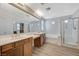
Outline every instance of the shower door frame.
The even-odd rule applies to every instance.
[[[65,20],[60,20],[60,26],[61,24],[60,28],[61,40],[61,46],[65,46],[64,39],[65,39],[64,36],[64,29],[63,25],[64,27],[64,22],[63,21]],[[78,31],[77,36],[78,36],[77,39],[78,39],[77,46],[79,46],[79,31]],[[78,30],[79,30],[79,17],[76,17],[72,19],[78,19]],[[74,48],[73,46],[72,48]]]

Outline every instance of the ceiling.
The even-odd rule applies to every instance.
[[[45,4],[40,4],[40,3],[29,3],[29,4],[26,4],[30,7],[35,11],[38,9],[43,13],[43,16],[45,19],[48,19],[48,18],[56,18],[56,17],[61,17],[61,16],[68,16],[68,15],[73,15],[73,14],[79,16],[79,3],[48,3],[49,4],[45,3]],[[9,17],[9,18],[12,17],[12,18],[21,19],[22,18],[28,20],[28,21],[38,21],[39,20],[32,16],[30,15],[25,13],[26,13],[8,4],[0,4],[0,13],[1,13],[0,17],[3,17],[4,18],[4,17]],[[51,9],[50,8],[51,8]],[[4,16],[3,16],[4,15]],[[6,16],[7,15],[7,16]],[[28,19],[29,19],[29,20]]]
[[[30,3],[26,5],[29,5],[35,12],[38,8],[43,14],[43,16],[45,19],[59,17],[64,16],[71,15],[75,12],[76,12],[77,9],[79,9],[79,3]]]

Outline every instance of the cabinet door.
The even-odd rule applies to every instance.
[[[40,42],[41,40],[41,47],[43,45],[44,39],[43,34],[39,35],[41,36]]]
[[[41,47],[45,42],[46,41],[45,34],[40,34],[40,37],[34,39],[34,46],[37,47]]]
[[[24,56],[31,56],[32,54],[32,38],[31,38],[24,40]]]
[[[41,39],[42,38],[38,37],[34,39],[34,46],[37,47],[41,47]]]
[[[14,51],[15,50],[11,49],[7,51],[2,53],[2,56],[14,56]]]
[[[1,46],[0,48],[0,57],[1,55]]]
[[[22,53],[23,47],[21,46],[17,46],[14,51],[14,55],[17,56],[23,56],[23,51]]]
[[[14,54],[14,44],[12,43],[10,44],[9,44],[2,46],[2,56],[13,56]]]
[[[23,54],[23,41],[19,41],[15,43],[15,47],[14,54],[16,56],[22,56]]]
[[[46,40],[45,34],[41,34],[41,45],[45,44]]]
[[[45,34],[41,34],[41,45],[43,45],[46,41]]]
[[[31,56],[32,54],[32,38],[29,38],[28,41],[28,45],[27,43],[28,49],[28,55]]]

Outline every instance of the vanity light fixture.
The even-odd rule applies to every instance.
[[[38,9],[34,12],[40,16],[43,16],[43,13]]]

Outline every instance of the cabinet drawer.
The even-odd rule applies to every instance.
[[[32,54],[32,38],[29,38],[25,40],[24,47],[24,56],[31,56]]]
[[[2,48],[2,52],[5,52],[14,48],[14,43],[10,43],[12,44],[3,45]]]
[[[14,56],[14,49],[10,49],[10,50],[5,51],[7,52],[2,52],[2,56]]]
[[[39,37],[37,38],[35,38],[34,41],[34,46],[37,47],[41,47],[41,38]]]

